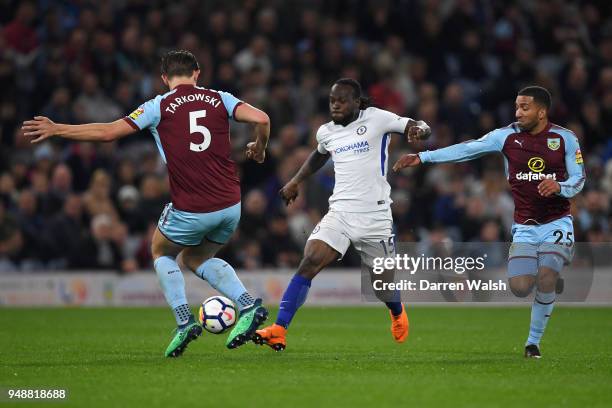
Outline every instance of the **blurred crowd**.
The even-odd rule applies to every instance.
[[[316,146],[314,136],[319,126],[329,120],[327,98],[331,84],[341,76],[358,79],[375,106],[425,121],[434,129],[431,140],[410,146],[398,135],[391,144],[390,164],[403,152],[437,148],[479,136],[513,121],[515,93],[524,85],[537,84],[547,87],[553,95],[552,121],[573,130],[580,139],[588,177],[583,192],[572,201],[577,241],[609,242],[611,237],[612,159],[612,17],[610,1],[533,0],[496,2],[472,0],[205,1],[111,0],[103,2],[88,0],[0,1],[0,271],[66,269],[115,269],[126,273],[151,267],[149,243],[164,204],[169,201],[167,173],[148,131],[108,144],[73,143],[58,139],[32,146],[19,129],[22,121],[40,113],[62,123],[106,122],[120,118],[154,95],[166,92],[159,76],[160,55],[171,49],[187,49],[195,54],[201,65],[200,85],[230,92],[268,113],[273,125],[267,160],[262,166],[244,159],[244,147],[251,137],[251,127],[232,124],[232,144],[242,181],[243,207],[240,227],[220,256],[238,268],[296,267],[310,231],[326,211],[334,180],[331,161],[304,185],[297,201],[287,209],[277,194]],[[444,240],[497,242],[510,240],[513,206],[500,157],[493,156],[463,164],[429,166],[390,175],[397,241],[439,242]],[[358,257],[350,252],[338,266],[358,266]]]

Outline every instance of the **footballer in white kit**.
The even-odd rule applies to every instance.
[[[403,133],[410,119],[373,107],[369,107],[359,111],[357,119],[345,126],[331,121],[321,126],[317,132],[318,152],[324,155],[330,155],[334,163],[335,183],[333,194],[329,200],[329,211],[313,231],[309,238],[323,241],[343,256],[352,242],[361,255],[363,262],[371,266],[371,257],[383,256],[388,252],[393,252],[393,242],[390,187],[387,181],[388,149],[391,133]]]
[[[340,79],[332,86],[329,98],[331,121],[321,126],[316,135],[318,145],[297,173],[279,192],[288,205],[297,197],[299,184],[323,166],[331,156],[334,164],[335,178],[334,191],[329,200],[329,211],[314,229],[305,246],[303,259],[283,296],[275,324],[257,331],[253,339],[256,343],[268,345],[278,351],[286,347],[286,331],[296,311],[305,301],[312,279],[327,265],[342,258],[351,243],[360,252],[362,263],[372,268],[372,258],[390,255],[395,252],[391,210],[390,186],[387,181],[388,147],[392,133],[403,133],[409,140],[424,139],[431,133],[429,127],[422,121],[415,121],[378,108],[367,107],[367,99],[362,97],[360,84],[352,79]],[[408,320],[403,304],[399,301],[384,302],[391,311],[391,331],[395,341],[402,343],[408,336]]]

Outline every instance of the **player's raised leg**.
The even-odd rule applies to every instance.
[[[257,330],[253,340],[258,344],[266,344],[278,351],[284,350],[286,346],[286,332],[296,312],[304,303],[311,285],[312,280],[323,268],[339,258],[342,255],[325,242],[317,239],[310,239],[307,243],[304,250],[304,256],[298,268],[297,272],[292,279],[287,288],[280,303],[280,309],[275,324],[261,330]],[[348,242],[344,250],[345,252],[348,247]]]
[[[178,263],[182,270],[187,269],[191,271],[200,278],[207,281],[212,287],[231,300],[236,304],[240,312],[254,304],[255,300],[245,287],[238,277],[233,267],[228,263],[222,259],[213,256],[222,248],[221,244],[210,242],[202,243],[203,253],[197,254],[195,248],[187,248],[178,256]]]
[[[532,261],[521,262],[511,261],[509,264],[509,269],[516,270],[517,268],[517,264],[521,264],[519,271],[526,273],[524,275],[509,277],[509,285],[512,293],[516,296],[522,298],[529,296],[532,292],[536,284],[536,280],[535,276],[537,273],[537,259]],[[528,272],[533,271],[535,272]]]
[[[535,226],[514,224],[511,231],[513,240],[509,250],[507,275],[510,289],[515,296],[523,298],[529,296],[532,292],[536,284],[536,276],[538,272],[538,247],[540,240]]]
[[[232,300],[238,307],[240,316],[238,321],[228,337],[225,345],[229,348],[235,348],[249,341],[257,328],[267,319],[268,311],[261,304],[261,299],[254,299],[241,282],[232,266],[224,260],[207,256],[213,255],[223,246],[217,243],[207,242],[196,250],[191,248],[186,249],[181,255],[181,262],[188,268],[222,294]],[[205,249],[201,255],[196,254],[201,249]]]
[[[177,325],[176,331],[172,339],[165,352],[165,357],[177,357],[181,355],[190,342],[202,334],[202,328],[196,321],[190,309],[186,298],[184,277],[176,261],[176,257],[183,247],[170,241],[160,233],[159,229],[156,229],[153,237],[152,246],[152,253],[154,261],[154,267],[158,276],[162,290],[167,301],[173,311]]]
[[[249,341],[257,328],[266,320],[268,312],[261,304],[261,299],[255,299],[246,289],[238,277],[233,267],[225,261],[214,256],[230,238],[239,223],[240,215],[240,203],[225,209],[199,216],[200,231],[204,231],[200,245],[184,248],[179,257],[179,264],[182,269],[189,269],[197,276],[206,281],[219,292],[233,301],[238,307],[240,314],[238,321],[228,337],[226,344],[227,348],[235,348]]]

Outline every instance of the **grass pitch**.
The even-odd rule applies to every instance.
[[[49,403],[54,406],[121,407],[160,407],[181,406],[204,407],[384,407],[391,406],[436,407],[515,407],[611,406],[612,399],[612,308],[556,308],[542,344],[543,360],[525,360],[522,355],[529,322],[529,308],[408,308],[412,335],[402,346],[394,343],[389,332],[389,319],[385,308],[304,308],[299,311],[289,333],[287,350],[281,353],[250,344],[236,350],[224,349],[225,335],[213,335],[206,332],[178,359],[165,359],[163,353],[170,339],[173,319],[168,309],[2,309],[0,316],[0,388],[62,388],[68,391],[67,401]],[[16,406],[43,406],[39,403],[19,402]]]

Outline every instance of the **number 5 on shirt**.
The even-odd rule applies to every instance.
[[[196,152],[200,152],[206,150],[210,146],[211,140],[211,133],[207,127],[203,126],[197,124],[197,119],[206,117],[206,110],[195,111],[189,112],[189,124],[190,134],[201,133],[203,137],[203,141],[199,144],[191,142],[190,145],[190,150]]]

